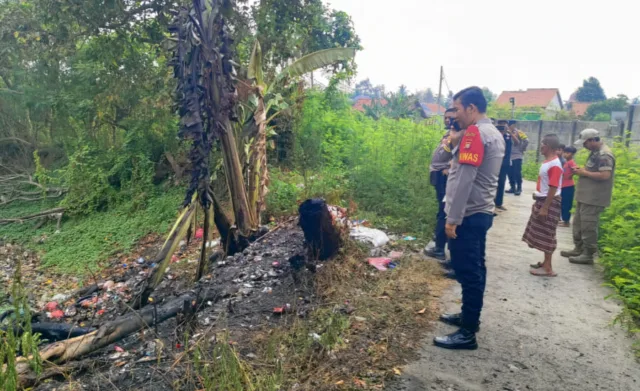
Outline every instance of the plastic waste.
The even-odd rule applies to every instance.
[[[376,229],[359,226],[351,229],[350,232],[350,237],[357,241],[364,242],[371,244],[374,248],[379,247],[386,245],[389,241],[389,237],[383,231]]]
[[[403,252],[399,251],[393,251],[389,254],[389,258],[393,259],[394,260],[401,258],[403,256]]]
[[[368,259],[368,263],[373,266],[377,269],[381,271],[385,271],[391,262],[391,258],[386,258],[382,257],[384,258],[370,258]],[[395,263],[394,266],[395,268]]]

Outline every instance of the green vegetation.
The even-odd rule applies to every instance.
[[[383,220],[377,220],[392,229],[420,234],[424,237],[433,229],[433,219],[437,206],[432,187],[429,183],[429,165],[432,152],[443,134],[442,123],[429,121],[417,122],[406,119],[395,120],[384,117],[376,120],[351,110],[347,101],[329,91],[312,93],[305,100],[299,124],[295,129],[294,154],[290,172],[276,171],[272,183],[272,190],[267,199],[268,210],[275,214],[288,211],[285,202],[322,195],[330,202],[347,206],[353,200],[360,211],[368,213],[367,217],[384,216]]]
[[[637,147],[627,148],[619,144],[614,150],[616,161],[615,181],[612,205],[606,209],[601,218],[600,233],[601,263],[605,268],[606,275],[611,281],[610,285],[616,292],[615,297],[621,300],[625,305],[625,310],[620,318],[633,332],[640,332],[640,151]]]
[[[174,189],[168,192],[158,192],[150,195],[146,208],[140,210],[130,211],[135,200],[125,202],[104,212],[95,212],[86,216],[76,216],[64,221],[60,233],[55,233],[55,224],[48,224],[34,231],[34,222],[27,222],[19,224],[0,225],[0,237],[22,242],[41,251],[44,265],[56,268],[63,272],[83,274],[98,267],[98,262],[108,260],[107,258],[115,253],[131,249],[139,239],[150,233],[165,233],[176,216],[183,193],[182,189]],[[0,217],[12,217],[32,213],[43,208],[42,204],[34,203],[24,204],[14,203],[0,211]],[[40,238],[46,237],[41,245],[36,244],[32,238]]]
[[[525,154],[523,161],[522,173],[524,179],[532,181],[536,181],[538,176],[540,167],[540,163],[536,161],[536,155],[537,151],[531,150],[527,150]]]
[[[13,283],[11,289],[11,296],[13,299],[13,306],[12,311],[7,320],[3,322],[2,326],[15,326],[13,327],[6,327],[6,331],[0,328],[0,385],[2,385],[4,390],[17,390],[19,381],[16,366],[16,361],[20,351],[36,375],[40,375],[42,370],[42,362],[38,352],[39,339],[38,334],[33,334],[31,326],[31,310],[27,296],[30,292],[25,292],[24,288],[21,282],[21,268],[19,262],[13,277]],[[7,309],[0,306],[0,310],[6,311]],[[16,330],[20,330],[20,334],[16,334]]]

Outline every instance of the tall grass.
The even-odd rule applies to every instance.
[[[5,225],[0,225],[0,238],[20,242],[41,252],[43,265],[68,273],[81,274],[98,267],[98,263],[118,252],[130,250],[139,239],[150,233],[164,233],[175,218],[183,193],[180,188],[169,191],[153,193],[146,202],[146,207],[133,209],[131,207],[136,200],[127,201],[106,211],[70,217],[64,220],[60,232],[56,232],[56,224],[47,224],[38,229],[33,229],[37,222],[30,221]],[[54,206],[50,203],[20,203],[16,202],[0,211],[0,217],[12,217],[30,214]],[[41,244],[35,244],[34,238],[47,237]]]
[[[417,123],[411,120],[383,118],[375,120],[352,110],[346,102],[327,101],[321,93],[314,93],[306,101],[295,130],[293,172],[274,171],[270,196],[268,200],[269,213],[278,214],[291,209],[291,201],[305,197],[324,196],[329,202],[347,205],[353,200],[357,205],[360,213],[392,229],[425,235],[432,230],[437,204],[434,191],[429,182],[429,166],[432,153],[443,133],[442,125],[435,121]]]
[[[616,292],[615,296],[625,304],[625,309],[620,320],[624,321],[632,331],[640,332],[640,147],[636,146],[629,148],[618,144],[613,150],[616,157],[616,166],[612,204],[604,212],[601,217],[600,234],[599,242],[601,253],[600,263],[605,267],[606,276],[610,279],[610,285]]]

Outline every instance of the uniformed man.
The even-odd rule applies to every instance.
[[[447,131],[433,154],[430,166],[430,183],[434,186],[439,207],[436,218],[436,226],[434,236],[434,246],[424,250],[425,255],[444,261],[446,259],[445,252],[445,247],[447,240],[445,229],[446,218],[444,201],[447,179],[451,158],[451,151],[448,146],[448,140],[452,125],[451,121],[454,116],[454,109],[450,108],[445,111],[444,117],[445,127]]]
[[[522,174],[522,169],[524,154],[527,148],[529,141],[525,133],[517,129],[517,121],[511,119],[508,123],[508,130],[511,135],[513,145],[512,146],[510,155],[511,163],[511,167],[508,176],[509,177],[510,189],[505,192],[507,193],[511,193],[517,196],[521,195],[522,191],[522,185],[523,181]]]
[[[457,93],[454,97],[455,120],[464,131],[451,133],[452,163],[446,189],[446,208],[447,218],[445,230],[449,240],[452,267],[462,288],[462,312],[458,314],[445,314],[440,317],[440,321],[457,326],[459,330],[454,333],[434,339],[434,345],[450,349],[477,349],[475,334],[478,331],[486,281],[485,252],[487,233],[493,222],[494,203],[500,170],[505,152],[505,145],[503,137],[486,115],[487,102],[480,87],[469,87]]]
[[[598,228],[600,216],[604,208],[610,206],[613,188],[615,165],[615,158],[612,152],[599,137],[599,132],[595,129],[585,129],[580,133],[580,137],[575,144],[581,144],[591,152],[584,168],[576,167],[573,172],[580,177],[577,186],[575,199],[577,203],[573,220],[573,233],[574,249],[569,251],[562,251],[561,255],[569,258],[569,262],[576,264],[593,264],[597,251]]]
[[[511,167],[511,160],[512,138],[511,133],[508,129],[507,120],[499,120],[498,123],[497,128],[502,135],[505,142],[505,155],[503,159],[499,175],[497,193],[496,192],[495,205],[496,209],[503,210],[507,210],[503,205],[505,186],[507,176]]]

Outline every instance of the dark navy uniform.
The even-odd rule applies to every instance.
[[[446,218],[444,198],[446,193],[447,177],[443,171],[450,167],[451,155],[451,151],[448,146],[448,132],[447,132],[434,152],[432,158],[430,169],[430,183],[434,186],[439,206],[438,212],[436,218],[436,226],[434,236],[435,247],[434,251],[439,252],[443,252],[447,241],[445,230]]]
[[[502,164],[499,175],[497,192],[495,200],[495,205],[500,208],[503,204],[504,194],[507,175],[508,175],[511,169],[511,162],[512,138],[511,134],[507,131],[502,133],[505,143],[505,155],[503,159]]]

